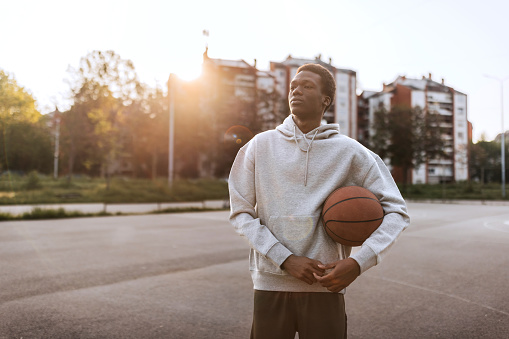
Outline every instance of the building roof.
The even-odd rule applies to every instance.
[[[423,77],[422,79],[415,79],[407,78],[404,76],[398,76],[396,80],[392,83],[386,86],[383,91],[388,92],[392,91],[398,83],[399,84],[411,88],[415,90],[425,90],[437,92],[444,92],[448,93],[452,91],[457,92],[451,87],[445,85],[442,79],[442,83],[437,82],[431,79],[431,75],[427,78]]]
[[[245,61],[241,59],[242,60],[231,60],[219,59],[215,59],[209,58],[210,61],[219,66],[233,67],[238,68],[254,68],[253,66],[249,64]]]
[[[380,92],[372,91],[365,91],[367,90],[363,91],[362,92],[360,95],[361,98],[366,99],[367,99],[379,93]]]
[[[257,70],[257,73],[256,73],[258,77],[269,77],[274,78],[274,75],[271,74],[267,71],[265,71]]]
[[[319,56],[314,59],[295,58],[290,55],[284,61],[280,62],[271,62],[271,64],[288,66],[299,67],[305,64],[312,63],[320,64],[331,71],[338,71],[344,73],[354,74],[357,72],[350,70],[336,67],[332,65],[332,62],[330,58],[330,63],[327,63],[321,60]]]
[[[255,69],[257,68],[247,63],[244,59],[238,60],[214,59],[209,57],[208,54],[208,46],[203,54],[203,62],[209,62],[219,66],[237,68],[251,69]]]

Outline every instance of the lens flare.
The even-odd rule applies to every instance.
[[[236,145],[241,146],[247,143],[254,135],[254,133],[246,127],[240,125],[236,125],[231,127],[225,132],[223,141],[225,145]]]

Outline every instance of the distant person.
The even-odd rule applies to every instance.
[[[290,84],[289,103],[291,113],[277,129],[258,134],[239,151],[231,170],[229,181],[231,211],[230,220],[239,234],[245,237],[251,248],[249,262],[254,288],[254,310],[251,339],[293,338],[298,331],[300,339],[345,338],[347,326],[343,293],[346,288],[362,273],[377,264],[399,235],[410,224],[405,203],[390,173],[380,158],[354,140],[340,134],[338,124],[321,124],[325,111],[334,101],[336,86],[332,73],[318,64],[307,64],[300,67]],[[382,204],[385,214],[383,222],[355,253],[350,255],[352,248],[335,243],[324,231],[320,217],[322,206],[329,194],[339,187],[353,185],[362,186],[375,194]]]

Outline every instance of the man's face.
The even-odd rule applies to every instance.
[[[322,93],[321,78],[318,74],[308,71],[302,71],[296,75],[290,83],[289,102],[290,109],[292,114],[300,118],[306,119],[321,118],[325,107],[331,99]]]

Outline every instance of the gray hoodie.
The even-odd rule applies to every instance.
[[[323,203],[331,192],[340,187],[355,185],[365,187],[377,196],[384,208],[385,216],[382,224],[351,257],[359,263],[362,273],[377,264],[402,231],[410,224],[404,201],[386,166],[378,156],[354,140],[339,133],[339,124],[323,125],[306,134],[301,133],[290,115],[275,129],[258,134],[239,151],[232,167],[229,179],[231,213],[230,221],[241,236],[245,237],[250,246],[250,268],[255,290],[306,292],[329,292],[318,283],[309,285],[288,274],[279,266],[292,254],[313,258],[325,264],[349,257],[352,248],[335,243],[324,231],[320,216]]]

